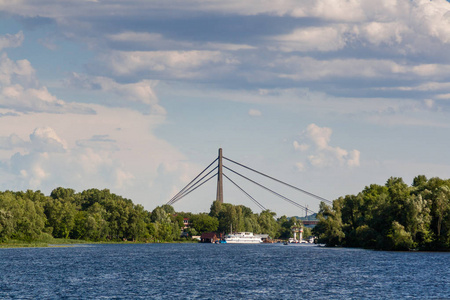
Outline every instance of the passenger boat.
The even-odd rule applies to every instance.
[[[251,232],[239,232],[237,233],[229,234],[223,239],[228,243],[233,243],[252,244],[258,244],[263,242],[261,237],[257,235],[255,235]]]

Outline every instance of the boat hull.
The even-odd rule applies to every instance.
[[[259,244],[263,242],[261,241],[245,241],[241,240],[237,241],[231,240],[225,240],[227,244]]]
[[[261,237],[256,236],[252,234],[254,233],[248,232],[239,232],[241,233],[230,234],[226,236],[224,240],[225,240],[227,244],[259,244],[263,242],[261,238]]]

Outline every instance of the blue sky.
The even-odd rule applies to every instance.
[[[160,1],[126,0],[0,1],[0,179],[0,188],[12,190],[38,189],[47,194],[59,185],[81,191],[88,188],[107,188],[142,205],[149,210],[165,203],[215,158],[220,147],[228,157],[330,200],[348,194],[355,194],[371,183],[383,184],[391,176],[402,177],[409,185],[416,175],[449,178],[450,118],[450,4],[446,1],[340,1],[330,0],[300,1]],[[177,211],[207,212],[215,194],[215,184],[211,182],[174,205]],[[257,200],[280,215],[303,215],[302,211],[244,182],[238,183]],[[225,183],[225,202],[244,204],[259,212],[251,202],[231,184]],[[318,201],[274,185],[274,189],[317,212]]]

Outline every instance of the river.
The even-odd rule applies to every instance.
[[[305,245],[264,244],[260,245],[218,244],[124,244],[118,245],[83,245],[72,247],[0,249],[0,299],[34,299],[38,298],[53,299],[176,299],[281,299],[450,299],[450,253],[396,252],[386,252],[357,249],[329,248]]]

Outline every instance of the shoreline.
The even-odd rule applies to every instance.
[[[172,244],[199,243],[196,241],[183,241],[161,242],[144,242],[122,241],[89,241],[81,240],[59,239],[48,241],[34,241],[28,242],[24,241],[14,240],[6,242],[0,242],[0,249],[29,248],[41,248],[74,247],[78,247],[86,245],[114,244],[132,245],[133,244]]]

